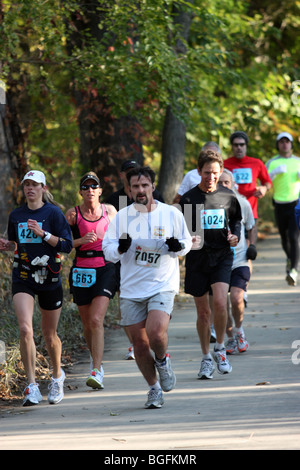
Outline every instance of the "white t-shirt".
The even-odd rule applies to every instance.
[[[135,203],[120,210],[110,223],[103,239],[102,247],[106,260],[116,263],[121,260],[121,270],[120,297],[133,299],[147,297],[163,291],[174,291],[178,294],[180,277],[178,256],[183,256],[190,251],[192,244],[192,238],[189,232],[183,215],[176,207],[156,201],[157,206],[153,211],[142,213],[136,210]],[[119,239],[123,233],[128,233],[132,239],[131,245],[127,252],[122,254],[118,253]],[[174,237],[184,244],[184,248],[176,253],[168,251],[168,247],[165,242],[169,237]]]
[[[193,169],[186,173],[178,190],[177,193],[181,196],[201,182],[201,177],[199,174],[197,169]]]
[[[254,227],[255,223],[251,206],[247,199],[243,196],[236,192],[236,196],[240,204],[241,208],[242,215],[241,228],[241,232],[240,239],[238,244],[234,250],[234,257],[232,269],[243,266],[250,266],[246,257],[246,252],[248,247],[247,242],[245,236],[245,229],[250,230]]]

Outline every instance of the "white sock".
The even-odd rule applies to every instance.
[[[244,332],[242,325],[240,328],[235,328],[235,333],[238,334],[243,334]]]
[[[209,360],[213,360],[212,359],[211,353],[207,353],[209,354],[203,354],[203,359]]]
[[[150,389],[160,390],[161,388],[160,383],[157,381],[154,385],[150,386]]]
[[[224,343],[221,343],[221,344],[217,342],[216,341],[214,349],[216,350],[220,350],[224,349]]]

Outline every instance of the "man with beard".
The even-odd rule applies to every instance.
[[[171,366],[170,357],[166,354],[168,345],[168,336],[167,331],[173,307],[174,297],[179,289],[179,265],[178,256],[183,256],[191,249],[192,239],[187,228],[183,215],[177,208],[157,201],[153,198],[155,174],[149,167],[134,168],[127,176],[131,193],[134,203],[120,210],[110,224],[104,238],[102,246],[106,259],[115,262],[121,261],[120,305],[121,313],[121,325],[127,328],[132,339],[135,353],[136,362],[150,389],[145,408],[160,408],[164,402],[162,391],[168,392],[175,387],[176,378]],[[156,370],[159,376],[159,382],[157,379]]]

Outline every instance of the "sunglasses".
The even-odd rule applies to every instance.
[[[91,189],[95,189],[99,188],[99,184],[93,184],[89,185],[83,185],[81,186],[81,190],[87,190],[91,188]]]
[[[233,146],[236,147],[242,147],[246,145],[246,143],[233,143]]]

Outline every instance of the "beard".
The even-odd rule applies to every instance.
[[[147,205],[149,201],[148,197],[144,194],[138,194],[137,193],[136,198],[135,202],[138,204],[145,205]],[[144,199],[143,198],[140,202],[140,197],[143,197]]]

